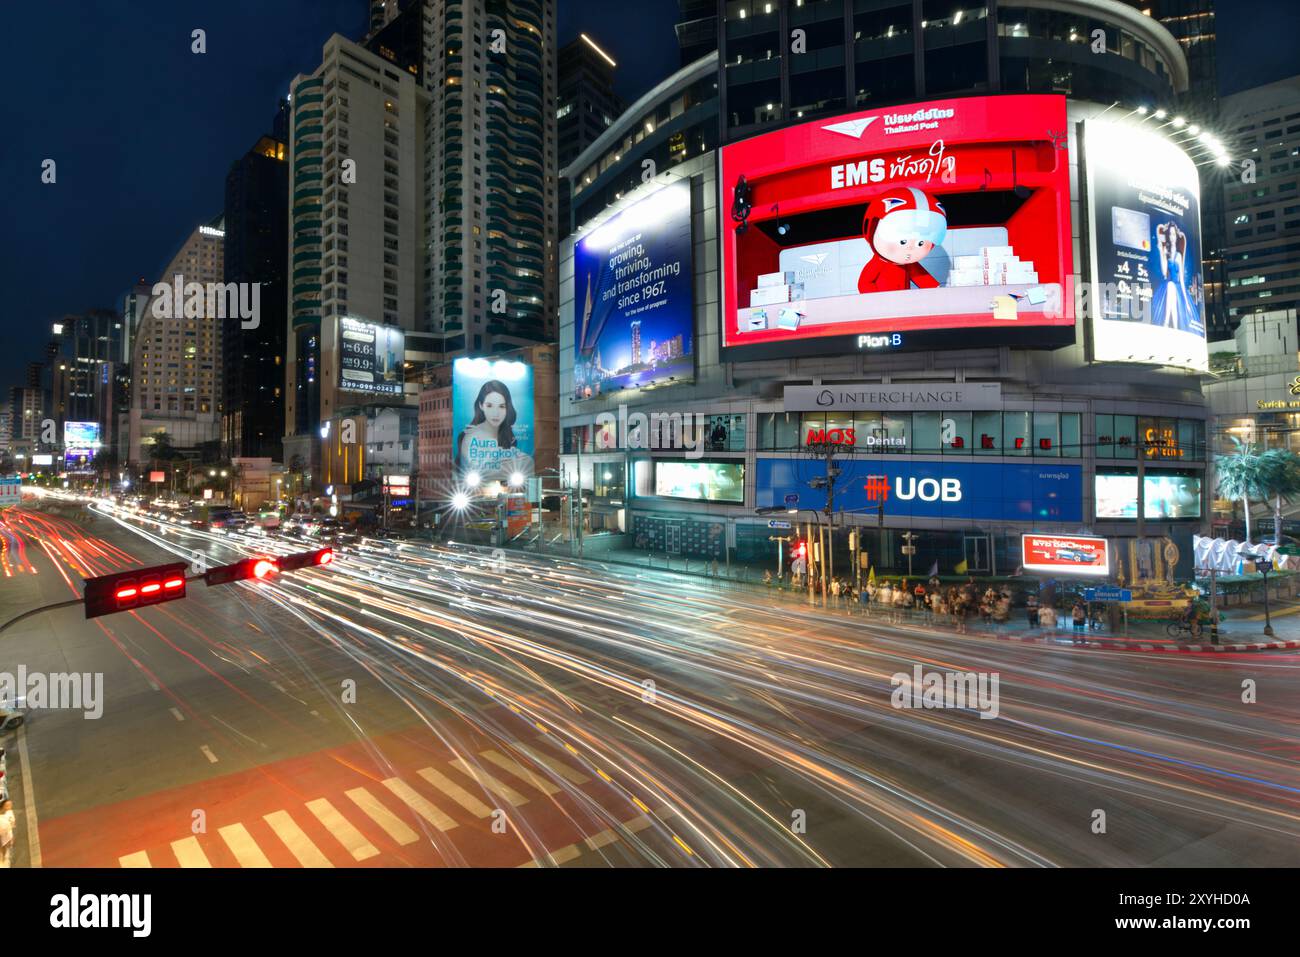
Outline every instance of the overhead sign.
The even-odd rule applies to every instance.
[[[1005,95],[942,100],[899,107],[877,108],[798,124],[725,145],[719,151],[721,282],[721,346],[724,360],[858,352],[865,349],[967,348],[977,344],[1063,345],[1074,340],[1073,264],[1066,100],[1060,95]],[[977,330],[970,336],[952,335],[958,330]]]
[[[8,476],[0,478],[0,506],[7,506],[20,504],[22,486],[20,476]]]
[[[772,529],[791,529],[791,523],[787,521],[770,520],[768,523],[768,527]]]
[[[846,510],[909,518],[1016,521],[1029,523],[1082,521],[1082,468],[1076,465],[1047,465],[1020,463],[880,461],[854,467],[851,481],[836,484],[835,503]],[[806,486],[811,473],[806,459],[760,458],[756,462],[755,507],[771,507],[782,501],[785,495]]]
[[[1022,534],[1022,565],[1025,571],[1056,575],[1107,578],[1110,573],[1110,554],[1107,539],[1085,536],[1042,534]]]
[[[1208,368],[1199,201],[1200,188],[1197,166],[1185,152],[1163,136],[1134,124],[1087,120],[1083,136],[1087,188],[1092,287],[1090,304],[1092,353],[1095,360],[1168,365],[1204,371]]]
[[[884,384],[845,384],[822,386],[787,385],[784,390],[784,411],[891,411],[895,410],[922,411],[1001,410],[1002,406],[1001,384],[997,382],[955,383],[919,383]]]

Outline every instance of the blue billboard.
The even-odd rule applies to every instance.
[[[874,515],[883,504],[885,516],[909,518],[1073,523],[1083,521],[1083,483],[1081,466],[1028,463],[865,461],[846,459],[839,461],[842,472],[835,489],[835,509]],[[756,464],[756,507],[780,505],[788,495],[801,494],[805,508],[825,504],[821,492],[809,492],[808,481],[825,474],[825,463],[809,459],[759,459]]]
[[[522,362],[461,357],[453,363],[452,407],[455,473],[461,481],[474,477],[473,485],[478,488],[497,482],[507,485],[524,485],[534,473],[534,400],[532,367]]]
[[[575,399],[584,399],[619,390],[694,379],[691,208],[691,193],[689,181],[668,185],[604,223],[576,243],[574,251],[575,298]]]

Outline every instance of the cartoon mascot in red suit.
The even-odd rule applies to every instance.
[[[882,193],[869,204],[863,221],[863,234],[874,254],[859,275],[858,292],[904,291],[914,285],[921,288],[937,288],[940,284],[919,262],[944,240],[947,229],[946,213],[942,204],[920,189],[909,187],[897,187]]]

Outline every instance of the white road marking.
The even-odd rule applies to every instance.
[[[585,842],[590,849],[595,850],[614,842],[619,838],[613,829],[606,829],[591,837],[587,838]]]
[[[169,709],[174,718],[179,722],[183,722],[185,720],[183,715],[177,708],[173,707]]]
[[[16,729],[19,756],[23,771],[21,778],[22,784],[24,812],[29,850],[29,867],[40,868],[42,863],[34,789],[33,772],[28,750],[26,736],[26,726],[25,722]]]
[[[264,819],[293,855],[305,868],[330,868],[334,866],[301,829],[287,812],[280,810],[264,816]]]
[[[524,766],[493,749],[487,749],[480,752],[483,757],[536,788],[545,794],[551,796],[560,792],[560,788],[536,774]]]
[[[355,788],[344,793],[395,841],[401,845],[415,843],[420,837],[402,821],[394,815],[389,810],[364,788]]]
[[[242,824],[236,823],[218,829],[218,832],[238,861],[241,867],[250,868],[271,868],[271,864],[247,830]]]
[[[492,810],[472,794],[453,781],[431,767],[421,769],[417,772],[423,779],[471,813],[481,819],[490,816]]]
[[[480,783],[483,787],[504,798],[513,806],[517,806],[527,803],[529,799],[491,775],[481,769],[473,768],[462,759],[458,758],[449,763],[459,770]]]
[[[177,859],[179,865],[184,868],[208,868],[212,866],[202,849],[196,837],[191,836],[171,843],[171,847]]]
[[[133,854],[125,855],[119,858],[119,865],[123,868],[148,868],[153,867],[146,852],[142,851]]]
[[[217,763],[218,759],[207,745],[201,745],[200,748],[201,751],[210,763]]]
[[[358,862],[378,855],[379,851],[326,799],[322,798],[308,802],[306,806],[352,856]]]
[[[420,816],[431,823],[440,830],[445,832],[459,826],[456,821],[413,789],[399,778],[391,777],[382,782],[386,788],[406,804]]]

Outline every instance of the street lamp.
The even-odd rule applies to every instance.
[[[473,489],[477,488],[481,484],[482,478],[480,473],[476,471],[471,471],[466,476],[466,484],[469,488]]]
[[[526,480],[524,474],[518,471],[514,471],[510,476],[509,483],[511,487],[520,487],[524,485]]]

